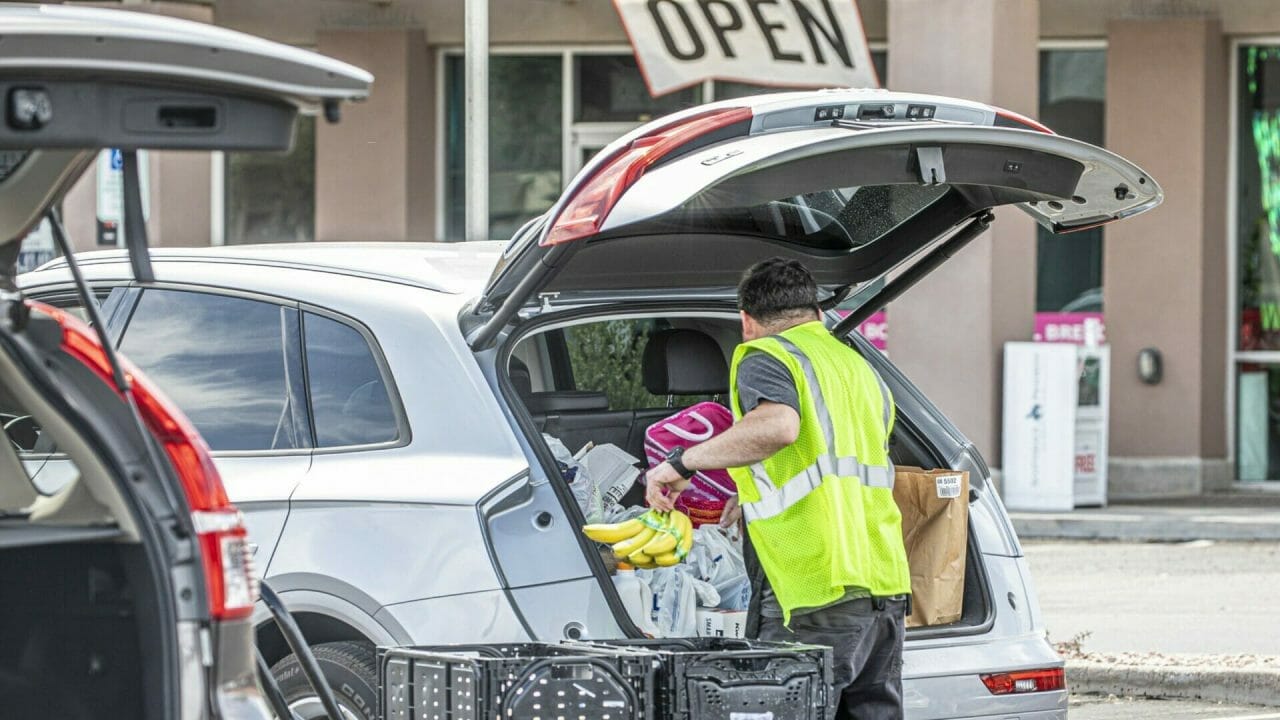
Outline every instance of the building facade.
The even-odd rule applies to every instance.
[[[1196,494],[1247,482],[1280,481],[1280,4],[1266,0],[856,0],[879,76],[887,88],[967,97],[1036,117],[1059,132],[1106,146],[1138,163],[1162,183],[1167,200],[1157,211],[1104,229],[1054,238],[1013,209],[1002,210],[992,230],[887,309],[887,348],[898,364],[947,411],[995,465],[1000,459],[1002,346],[1009,340],[1062,339],[1101,322],[1111,349],[1110,497],[1114,499]],[[160,246],[344,240],[461,240],[463,228],[463,0],[214,0],[208,3],[124,2],[119,7],[188,17],[311,48],[364,67],[376,76],[374,93],[335,126],[305,120],[288,155],[153,153],[147,158],[150,236]],[[656,98],[649,96],[613,3],[606,0],[490,0],[490,236],[501,239],[547,208],[591,153],[641,122],[692,104],[769,90],[737,82],[709,81]],[[81,249],[117,242],[119,213],[111,209],[111,158],[105,155],[63,204],[70,232]],[[1142,350],[1155,349],[1164,361],[1159,383],[1143,382],[1135,366]]]

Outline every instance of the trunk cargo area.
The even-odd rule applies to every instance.
[[[102,720],[153,716],[145,708],[159,702],[158,691],[147,697],[147,688],[158,688],[161,684],[148,682],[149,672],[143,658],[160,658],[156,610],[148,606],[153,592],[141,589],[148,583],[141,546],[99,542],[17,546],[9,536],[0,551],[0,606],[6,610],[0,618],[0,715],[7,717],[44,717],[71,720]],[[31,530],[5,530],[8,535],[18,535]]]

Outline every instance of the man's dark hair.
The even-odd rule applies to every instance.
[[[775,257],[757,263],[746,270],[738,286],[738,308],[765,325],[796,317],[808,317],[818,312],[817,289],[815,281],[805,266],[798,261]]]

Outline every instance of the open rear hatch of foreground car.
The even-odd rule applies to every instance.
[[[372,78],[362,70],[322,56],[207,25],[128,12],[57,6],[0,6],[0,103],[0,380],[0,407],[8,437],[0,439],[0,595],[0,703],[6,716],[101,718],[205,717],[212,707],[220,716],[263,717],[249,653],[254,595],[242,524],[193,429],[136,374],[130,375],[111,347],[91,292],[68,257],[92,331],[51,308],[32,308],[15,288],[14,275],[21,242],[33,226],[47,216],[60,251],[71,251],[54,207],[102,148],[117,148],[123,154],[125,237],[137,281],[152,281],[138,182],[136,150],[288,150],[299,111],[321,111],[336,121],[340,102],[367,97]],[[58,488],[43,488],[32,479],[51,463],[60,465]]]

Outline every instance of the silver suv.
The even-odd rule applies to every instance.
[[[635,636],[598,549],[579,532],[583,517],[541,434],[553,435],[574,449],[587,441],[613,443],[637,455],[648,423],[721,388],[724,363],[738,339],[733,285],[747,265],[775,254],[803,260],[822,286],[832,330],[869,359],[888,383],[898,404],[892,458],[898,463],[970,471],[971,528],[962,618],[950,625],[909,630],[905,663],[906,701],[910,718],[1063,718],[1067,712],[1060,660],[1046,641],[1024,556],[978,451],[888,360],[853,331],[857,321],[884,305],[988,227],[993,206],[1015,205],[1058,233],[1132,216],[1161,202],[1160,187],[1137,167],[1103,149],[1059,136],[1012,113],[967,101],[878,91],[836,90],[772,95],[699,107],[654,121],[610,145],[580,173],[551,212],[527,225],[508,244],[312,244],[155,251],[153,283],[133,283],[122,254],[84,253],[83,270],[101,297],[112,335],[122,349],[182,406],[210,443],[231,497],[246,514],[260,567],[291,607],[352,713],[371,718],[376,697],[372,652],[374,645]],[[55,304],[74,304],[64,266],[56,262],[21,278],[27,293]],[[313,707],[282,642],[265,628],[259,640],[300,710]],[[674,330],[700,335],[697,343],[665,343]]]

